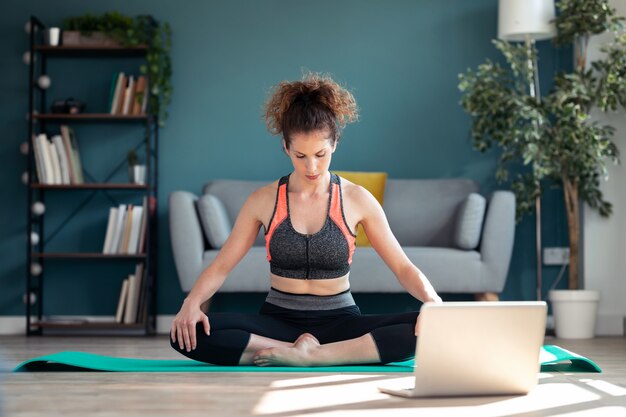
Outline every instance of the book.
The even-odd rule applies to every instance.
[[[61,177],[61,184],[70,184],[70,175],[69,171],[70,167],[64,147],[62,137],[61,135],[54,135],[51,139],[55,147],[59,162]]]
[[[142,215],[140,228],[139,233],[139,240],[137,250],[137,254],[141,254],[145,253],[145,244],[147,232],[148,214],[148,199],[145,195],[143,199],[142,210]]]
[[[41,151],[42,157],[42,165],[45,172],[44,175],[44,184],[54,184],[54,175],[51,158],[50,151],[46,134],[42,133],[37,136],[38,145]]]
[[[74,176],[76,180],[76,184],[84,184],[84,179],[82,165],[80,159],[78,144],[76,136],[73,130],[69,126],[65,125],[60,125],[61,134],[65,141],[69,142],[69,146],[71,150],[72,169],[74,170]]]
[[[111,207],[109,211],[109,215],[107,225],[105,240],[103,248],[103,254],[112,254],[111,250],[113,238],[114,230],[117,221],[117,217],[118,207]]]
[[[124,99],[124,105],[122,111],[122,115],[129,115],[130,111],[134,98],[135,83],[135,79],[133,75],[130,75],[128,79],[128,84],[126,88]]]
[[[124,72],[120,72],[117,77],[117,81],[115,89],[114,96],[111,106],[110,113],[112,115],[118,114],[118,113],[123,96],[122,95],[122,89],[125,88],[126,83],[125,82],[125,76]]]
[[[121,286],[120,294],[116,311],[115,322],[118,323],[122,323],[124,315],[123,316],[128,296],[128,291],[129,281],[126,277],[122,283],[122,288]]]
[[[117,213],[115,226],[113,232],[110,250],[110,254],[115,254],[119,253],[121,238],[120,238],[123,232],[123,227],[126,215],[127,210],[125,204],[120,204]]]
[[[127,324],[134,323],[136,319],[136,303],[137,283],[137,279],[134,274],[130,274],[128,277],[129,286],[128,291],[127,300],[124,313],[123,323]]]
[[[111,109],[113,109],[113,103],[115,98],[115,94],[117,86],[118,79],[119,77],[119,73],[114,73],[112,79],[112,80],[110,88],[109,99],[108,105],[109,113],[111,113]]]
[[[47,180],[46,179],[45,164],[43,152],[40,145],[38,135],[33,135],[32,140],[32,144],[35,161],[35,165],[37,177],[37,181],[42,184],[45,184]],[[34,179],[30,179],[31,182],[35,182]]]
[[[140,75],[137,80],[136,85],[135,94],[133,98],[133,103],[132,110],[131,114],[135,115],[139,115],[142,113],[143,97],[146,93],[145,89],[146,85],[146,78],[144,75]]]
[[[129,236],[128,243],[127,253],[132,254],[137,254],[138,252],[139,234],[141,226],[143,214],[143,206],[134,206],[132,213],[132,219],[130,227],[130,232]]]
[[[134,206],[130,203],[127,208],[127,215],[125,219],[125,224],[124,222],[120,246],[118,253],[124,254],[128,254],[128,246],[132,224]]]
[[[53,179],[52,184],[62,184],[61,171],[59,157],[57,151],[57,149],[51,141],[46,140],[46,144],[49,150],[52,169],[53,174],[52,175]]]

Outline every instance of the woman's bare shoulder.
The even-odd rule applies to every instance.
[[[252,215],[261,223],[265,224],[270,216],[274,208],[277,190],[278,188],[278,180],[260,187],[250,194],[245,204]]]
[[[353,203],[361,204],[370,199],[368,197],[373,197],[367,189],[360,185],[352,182],[342,177],[340,177],[341,186],[342,190],[342,196],[344,201],[348,200]]]

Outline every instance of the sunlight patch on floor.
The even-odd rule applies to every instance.
[[[329,375],[312,377],[288,379],[275,381],[270,384],[270,388],[281,388],[311,385],[336,382],[370,378],[376,377],[380,377],[380,375],[351,375],[343,374],[345,375],[338,374],[340,375]]]
[[[434,417],[455,415],[467,417],[505,417],[512,414],[525,413],[584,403],[599,400],[600,396],[572,383],[548,383],[540,384],[527,395],[514,397],[468,397],[413,399],[403,399],[378,392],[378,386],[389,386],[389,380],[339,384],[327,386],[278,390],[268,392],[260,398],[253,410],[254,414],[267,414],[306,411],[302,416],[311,417],[379,417],[383,409],[385,417],[422,416]],[[314,412],[315,409],[321,409],[349,404],[351,409]],[[355,409],[354,404],[369,403],[361,409]],[[412,377],[404,378],[404,385],[411,383]]]
[[[626,388],[610,383],[606,381],[590,379],[580,379],[580,381],[586,384],[591,387],[610,395],[615,396],[626,396]]]

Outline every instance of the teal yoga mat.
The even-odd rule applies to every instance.
[[[413,360],[382,365],[362,365],[315,367],[268,367],[246,366],[218,366],[186,359],[178,360],[162,360],[123,358],[100,355],[85,352],[71,351],[64,351],[58,353],[42,356],[25,361],[15,368],[13,372],[92,371],[137,372],[333,372],[337,373],[346,372],[355,372],[359,373],[368,372],[378,373],[385,372],[412,372],[414,364]],[[584,372],[603,372],[594,362],[587,358],[554,345],[546,345],[542,347],[540,356],[541,370],[545,372],[553,371]]]

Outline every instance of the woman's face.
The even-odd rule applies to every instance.
[[[326,130],[317,130],[309,132],[292,134],[290,147],[288,149],[283,139],[283,148],[291,160],[296,174],[300,177],[312,181],[319,181],[325,177],[324,173],[328,172],[331,160],[331,156],[334,152],[336,148],[336,141],[334,144],[330,137],[330,133]]]

